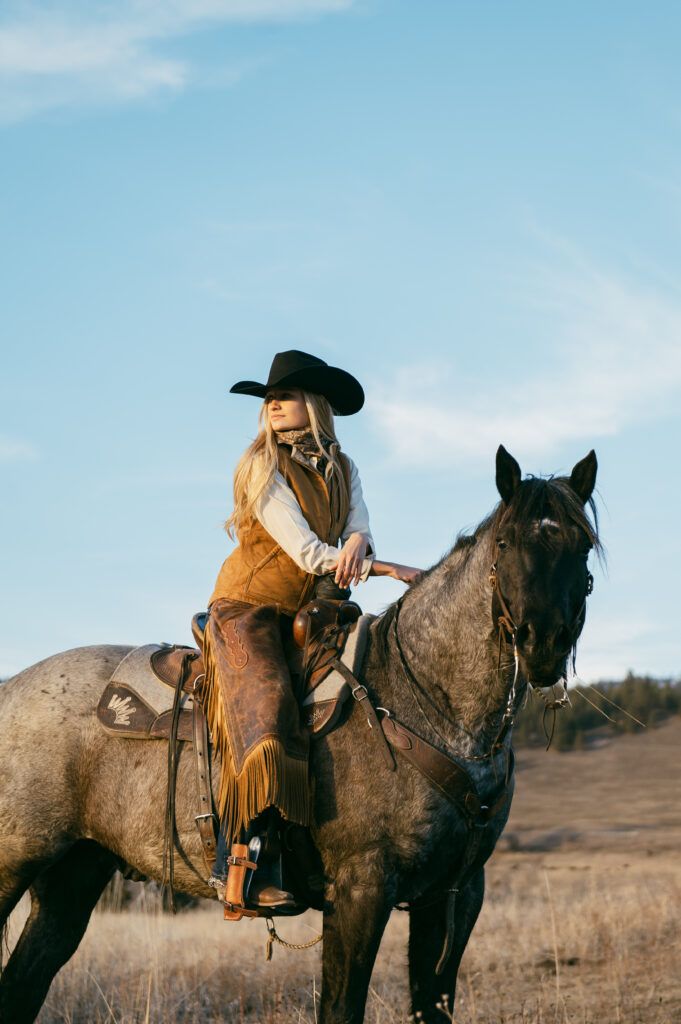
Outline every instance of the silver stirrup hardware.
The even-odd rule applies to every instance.
[[[261,840],[259,836],[254,836],[249,842],[248,846],[249,852],[249,860],[257,864],[261,849]],[[244,903],[247,899],[251,884],[255,871],[251,869],[247,870],[244,882],[243,895]]]

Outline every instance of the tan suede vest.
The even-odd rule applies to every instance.
[[[219,599],[245,602],[258,605],[276,604],[282,612],[293,616],[311,598],[316,576],[301,569],[275,541],[257,519],[250,526],[239,532],[239,545],[223,563],[209,605]],[[321,475],[295,460],[287,447],[279,446],[279,469],[297,499],[304,517],[312,530],[322,541],[336,547],[349,511],[348,500],[343,503],[338,522],[332,522],[327,486]],[[350,468],[347,458],[341,453],[339,457],[346,482],[346,492],[350,491]]]

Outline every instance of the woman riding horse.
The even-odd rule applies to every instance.
[[[483,902],[485,866],[507,821],[513,787],[510,752],[512,723],[530,685],[548,699],[566,672],[584,623],[592,580],[588,566],[589,551],[600,547],[592,501],[598,463],[593,450],[566,476],[522,479],[519,463],[500,445],[496,459],[496,484],[501,500],[494,510],[369,626],[361,678],[366,699],[352,701],[345,725],[310,745],[311,832],[319,857],[319,888],[308,884],[311,906],[323,911],[322,987],[318,1015],[320,1024],[362,1024],[376,952],[394,906],[408,907],[411,1011],[426,1024],[440,1024],[444,1006],[454,1006],[459,965]],[[32,911],[0,977],[0,1024],[33,1024],[55,975],[75,952],[97,900],[117,868],[130,877],[163,880],[168,744],[109,735],[97,725],[97,707],[117,668],[134,651],[129,645],[97,645],[64,652],[30,667],[0,687],[0,933],[24,893],[30,893]],[[195,897],[208,897],[201,840],[196,829],[196,770],[192,747],[183,743],[177,761],[176,888]],[[224,648],[229,682],[262,657],[246,631],[248,616],[234,616],[234,630],[208,630],[216,648]],[[235,759],[249,719],[233,716],[235,692],[226,694],[224,708]],[[252,706],[263,719],[260,739],[281,735],[285,714],[269,730],[258,690],[253,689]],[[251,622],[271,614],[264,602],[250,604]],[[367,700],[380,715],[380,731],[368,728]],[[270,540],[269,561],[278,562],[280,548]],[[395,755],[389,771],[385,754],[388,737]],[[222,677],[213,669],[214,686],[221,691]],[[427,763],[414,757],[416,749],[426,752]],[[285,839],[298,840],[294,825]]]
[[[234,479],[234,510],[225,525],[230,536],[237,536],[238,546],[222,565],[210,602],[204,641],[206,676],[204,707],[222,765],[219,801],[221,824],[212,883],[222,900],[241,892],[246,866],[254,867],[259,844],[247,845],[258,833],[263,833],[262,854],[248,892],[250,907],[268,908],[294,906],[294,897],[276,886],[267,876],[268,852],[276,851],[276,823],[278,816],[302,826],[309,824],[308,739],[302,727],[283,648],[298,610],[315,596],[339,601],[350,597],[349,586],[372,575],[386,575],[410,584],[421,572],[416,568],[377,560],[358,471],[352,460],[340,450],[334,427],[334,416],[358,413],[364,402],[363,388],[351,374],[309,354],[294,350],[276,354],[266,384],[240,380],[230,392],[263,398],[259,433],[238,462]],[[227,918],[239,919],[244,911],[227,900]]]

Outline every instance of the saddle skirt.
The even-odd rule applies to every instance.
[[[168,739],[170,730],[175,686],[179,674],[183,654],[190,654],[192,670],[188,677],[195,684],[203,671],[202,659],[199,651],[192,648],[176,648],[158,644],[147,644],[133,649],[121,660],[103,692],[97,707],[97,718],[107,732],[122,737],[140,739]],[[193,698],[190,692],[184,692],[181,699],[181,709],[178,728],[178,739],[192,742],[192,718],[191,705]]]

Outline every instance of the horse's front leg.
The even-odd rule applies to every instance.
[[[362,1024],[370,979],[376,956],[392,905],[387,893],[383,872],[375,870],[366,858],[344,862],[333,884],[329,886],[324,913],[323,938],[322,986],[319,1024]]]
[[[441,1024],[452,1019],[454,1004],[457,975],[462,956],[482,905],[484,894],[484,869],[479,870],[456,897],[454,941],[450,956],[441,974],[437,975],[435,971],[443,951],[447,927],[446,920],[447,901],[444,897],[440,903],[410,908],[409,963],[412,1011],[415,1016],[420,1012],[424,1024]]]

